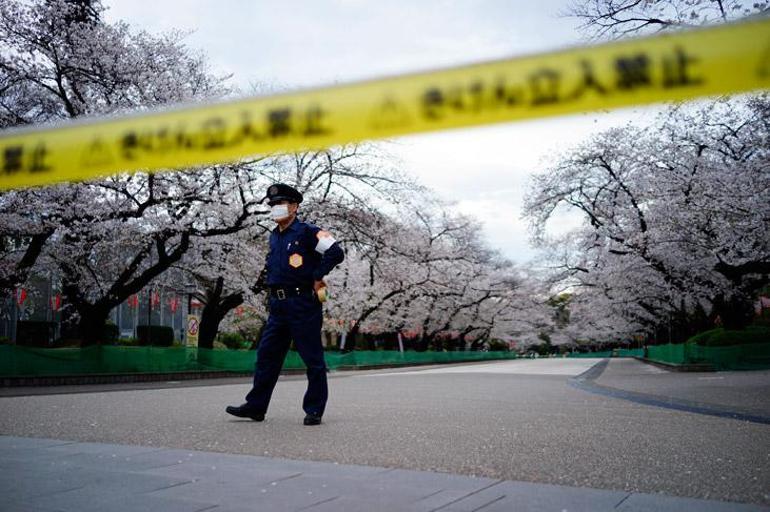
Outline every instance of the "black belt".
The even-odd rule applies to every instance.
[[[282,300],[288,297],[293,296],[312,295],[313,291],[314,291],[312,287],[295,286],[270,286],[270,296]]]

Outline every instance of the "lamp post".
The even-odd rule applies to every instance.
[[[151,315],[152,311],[152,292],[150,288],[148,288],[147,297],[148,318],[147,333],[147,345],[150,346],[152,345],[151,340],[151,333],[152,319]]]

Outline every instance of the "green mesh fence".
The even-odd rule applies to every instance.
[[[743,370],[770,369],[770,343],[755,343],[718,347],[701,346],[694,343],[684,343],[650,346],[648,347],[646,357],[652,361],[681,365],[692,364],[708,364],[719,370]],[[644,349],[614,349],[616,350],[587,353],[570,353],[567,357],[576,358],[642,357],[646,355]]]
[[[0,377],[27,376],[55,376],[101,374],[198,372],[205,371],[249,372],[253,370],[256,357],[255,351],[197,349],[182,347],[139,347],[97,346],[85,348],[47,349],[0,345]],[[511,359],[516,358],[516,354],[508,352],[438,352],[357,351],[348,353],[327,352],[325,356],[327,364],[332,369],[340,368],[371,367],[390,365],[405,365]],[[304,365],[298,353],[292,351],[288,353],[284,363],[284,369],[305,369]]]
[[[696,361],[701,360],[709,362],[715,366],[718,370],[743,370],[770,369],[770,343],[759,343],[753,344],[723,347],[705,347],[693,345],[691,349],[691,356]]]
[[[335,353],[326,353],[326,362],[330,367],[361,366],[404,365],[461,362],[508,359],[514,359],[518,356],[514,353],[498,351],[482,352],[478,351],[446,352],[420,352],[406,351],[402,353],[398,351],[356,351],[345,354]]]
[[[770,343],[757,343],[719,347],[706,347],[691,343],[675,344],[652,346],[648,348],[648,359],[661,362],[675,364],[710,364],[718,370],[743,370],[770,369]]]
[[[640,348],[636,349],[620,349],[616,350],[617,354],[617,357],[644,357],[644,349]]]
[[[584,353],[578,352],[568,353],[566,357],[573,358],[607,358],[612,356],[612,351],[601,351],[599,352],[592,352]]]
[[[568,353],[567,356],[571,358],[598,358],[621,357],[643,357],[644,353],[644,349],[638,348],[640,349],[617,349],[605,351],[584,353]]]
[[[674,364],[684,364],[688,363],[686,352],[685,348],[686,344],[668,344],[664,345],[649,346],[647,350],[647,358],[651,360],[656,361]]]

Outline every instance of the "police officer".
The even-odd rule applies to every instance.
[[[304,425],[317,425],[321,423],[328,395],[326,368],[321,340],[322,308],[320,297],[324,297],[326,285],[322,278],[344,259],[344,251],[330,234],[311,224],[303,222],[297,218],[298,205],[303,201],[302,194],[286,184],[274,184],[268,188],[266,197],[271,208],[271,216],[278,226],[270,234],[268,255],[263,276],[269,292],[269,316],[258,348],[253,387],[246,397],[246,402],[240,406],[227,406],[226,413],[262,422],[292,339],[307,368],[308,387],[302,403],[306,414]]]

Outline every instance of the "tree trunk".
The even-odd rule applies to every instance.
[[[218,332],[219,326],[227,311],[222,311],[218,305],[211,305],[207,304],[202,311],[198,339],[198,347],[210,349],[213,348],[213,342]]]
[[[70,340],[75,339],[81,339],[79,331],[79,327],[77,317],[77,312],[76,308],[65,300],[63,301],[61,309],[59,310],[61,322],[59,337],[62,339]]]
[[[0,295],[4,295],[13,292],[16,287],[22,284],[27,280],[30,271],[34,265],[42,251],[47,241],[55,231],[50,228],[38,234],[32,235],[29,243],[21,259],[10,272],[5,275],[0,276]]]
[[[218,277],[214,288],[207,291],[205,305],[201,314],[201,319],[199,332],[198,345],[199,348],[213,348],[213,343],[219,329],[219,325],[229,311],[243,303],[243,295],[239,293],[223,296],[224,280],[222,276]]]
[[[78,324],[78,328],[82,341],[81,346],[91,346],[101,344],[109,311],[102,308],[85,307],[80,310],[80,318]]]
[[[103,336],[105,324],[110,311],[121,304],[131,295],[138,292],[182,257],[189,247],[190,239],[189,233],[183,233],[179,244],[170,252],[166,252],[166,239],[157,239],[147,242],[157,248],[157,260],[134,277],[140,267],[141,263],[147,260],[150,256],[149,248],[135,256],[133,260],[114,283],[106,294],[95,301],[91,301],[81,289],[78,284],[79,276],[79,270],[71,265],[62,265],[63,276],[62,293],[66,302],[76,309],[79,315],[78,330],[84,346],[98,344]]]

